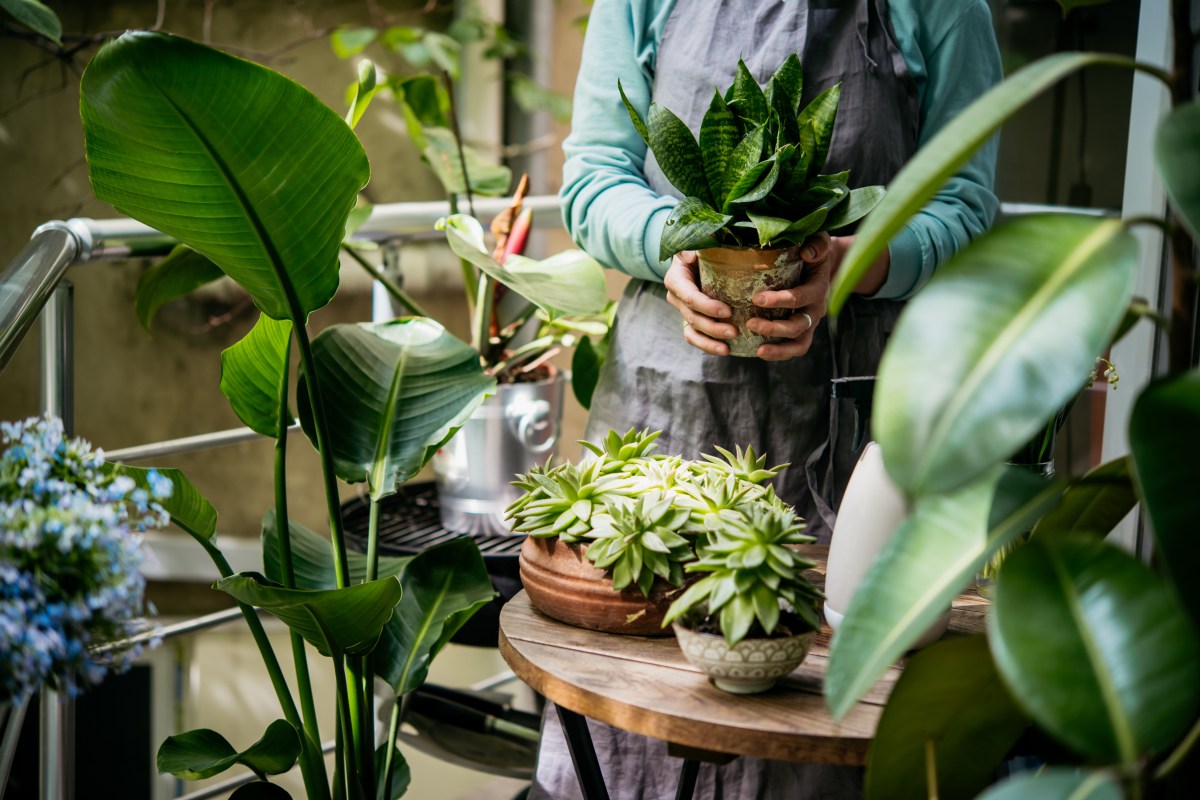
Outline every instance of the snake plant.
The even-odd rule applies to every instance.
[[[652,102],[644,120],[617,84],[631,120],[667,179],[684,197],[668,218],[661,239],[659,258],[665,260],[679,251],[721,246],[784,247],[800,244],[815,233],[842,228],[865,216],[884,197],[881,185],[849,189],[849,171],[822,175],[833,136],[841,89],[840,82],[820,93],[804,109],[799,108],[804,79],[798,57],[792,53],[772,75],[765,87],[759,85],[743,61],[739,60],[735,80],[723,94],[717,89],[703,118],[697,138],[674,112]]]

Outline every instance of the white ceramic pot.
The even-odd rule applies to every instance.
[[[816,637],[816,631],[785,637],[744,639],[731,649],[721,635],[696,632],[676,622],[672,626],[686,659],[707,675],[718,688],[734,694],[753,694],[769,690],[780,677],[790,674],[805,658]]]

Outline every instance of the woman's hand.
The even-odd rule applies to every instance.
[[[731,310],[727,305],[704,294],[699,287],[697,254],[693,251],[684,251],[675,255],[664,281],[668,292],[667,299],[680,313],[683,318],[683,334],[688,343],[712,355],[725,356],[730,352],[726,341],[736,337],[737,331],[734,325],[720,320],[730,318]]]
[[[760,292],[753,299],[754,305],[763,308],[796,310],[788,319],[774,321],[756,317],[749,320],[746,326],[755,333],[788,340],[778,343],[761,345],[756,352],[759,358],[770,361],[783,361],[805,355],[811,347],[815,329],[825,317],[832,277],[844,254],[843,240],[821,233],[807,240],[801,250],[801,257],[805,264],[803,283],[791,289]]]

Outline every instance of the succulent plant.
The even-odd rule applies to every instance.
[[[611,430],[598,444],[584,441],[580,443],[583,447],[597,456],[603,461],[602,471],[606,473],[620,471],[629,463],[642,458],[652,452],[656,446],[654,442],[660,436],[661,431],[650,432],[648,428],[638,432],[633,427],[622,436]]]
[[[513,484],[523,490],[523,494],[506,509],[506,517],[512,521],[512,530],[540,538],[558,536],[565,542],[572,543],[580,541],[591,531],[593,513],[606,510],[605,499],[620,495],[628,496],[634,484],[628,477],[617,474],[604,474],[601,470],[602,463],[596,460],[582,466],[566,463],[554,466],[548,463],[517,477]]]
[[[820,175],[829,152],[842,85],[831,86],[799,111],[804,77],[798,57],[792,53],[771,77],[765,89],[758,84],[743,61],[739,60],[735,80],[723,94],[717,89],[701,123],[698,140],[676,114],[653,102],[644,121],[617,84],[633,124],[654,155],[665,176],[684,197],[668,219],[661,238],[660,258],[665,260],[678,251],[720,246],[783,247],[799,243],[819,232],[844,227],[866,215],[885,195],[881,185],[850,190],[848,172]]]
[[[644,595],[649,595],[656,576],[676,586],[684,583],[683,564],[695,558],[692,543],[681,534],[689,517],[688,510],[674,506],[671,495],[656,491],[640,494],[633,504],[610,506],[607,518],[597,522],[585,556],[599,568],[611,569],[614,589],[620,591],[635,583]]]
[[[721,471],[753,484],[759,484],[774,477],[790,464],[786,463],[766,469],[766,456],[757,456],[752,446],[747,446],[744,452],[738,445],[734,454],[716,445],[715,449],[724,457],[718,458],[708,454],[701,454],[705,462],[696,465],[696,469],[707,469]]]
[[[748,508],[766,494],[760,486],[739,479],[736,475],[707,470],[695,480],[679,487],[678,503],[689,510],[689,521],[686,529],[691,533],[706,534],[742,518],[743,508]]]

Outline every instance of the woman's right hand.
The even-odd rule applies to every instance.
[[[664,280],[668,292],[667,299],[681,314],[683,321],[683,334],[686,342],[711,355],[726,356],[729,352],[727,341],[736,337],[738,329],[732,324],[721,320],[730,318],[731,310],[725,303],[707,296],[699,289],[698,270],[698,258],[695,251],[684,251],[675,255]]]

